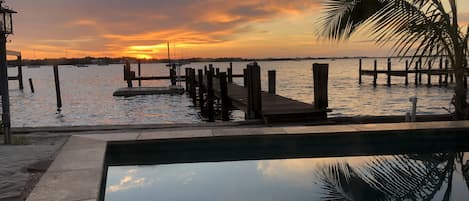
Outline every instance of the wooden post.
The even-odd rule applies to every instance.
[[[419,76],[418,80],[419,82],[419,86],[422,82],[422,73],[423,69],[422,64],[423,66],[422,61],[422,60],[420,57],[419,62]]]
[[[176,71],[176,64],[172,64],[170,71],[171,84],[172,86],[176,86],[177,82]]]
[[[314,65],[313,63],[313,68],[314,90],[314,104],[317,109],[326,109],[328,106],[328,70],[329,64],[319,64],[315,63]]]
[[[214,116],[214,102],[215,96],[214,98],[213,81],[214,71],[213,67],[210,67],[210,71],[209,69],[207,76],[207,112],[208,120],[209,122],[213,122],[215,121]]]
[[[359,83],[361,86],[362,82],[362,60],[360,57],[359,62]]]
[[[220,69],[218,68],[216,68],[216,75],[215,73],[216,76],[214,77],[219,77],[220,73]]]
[[[126,64],[124,66],[124,80],[128,81],[127,82],[128,88],[132,88],[133,87],[132,84],[132,79],[131,72],[130,67],[131,69],[129,61],[126,61]]]
[[[141,60],[136,61],[138,62],[138,77],[141,77]],[[142,85],[142,82],[139,78],[138,83],[139,87],[143,86]]]
[[[415,86],[418,86],[419,85],[418,80],[418,73],[419,75],[418,70],[418,61],[416,61],[415,64]]]
[[[193,100],[194,107],[197,103],[197,102],[196,85],[195,78],[196,74],[196,70],[194,68],[190,68],[189,74],[190,76],[189,81],[190,79],[190,94]],[[187,80],[187,77],[186,78]]]
[[[430,87],[431,87],[431,76],[432,62],[430,59],[428,62],[427,77],[427,86]]]
[[[221,103],[221,107],[222,121],[228,121],[229,119],[229,107],[230,105],[228,96],[227,77],[227,73],[223,73],[225,72],[219,74],[220,86]]]
[[[260,75],[260,67],[257,63],[252,63],[247,65],[248,76],[247,76],[249,81],[248,84],[248,104],[247,115],[248,119],[257,119],[261,118],[262,110],[261,84]]]
[[[185,68],[185,90],[186,92],[190,92],[190,76],[189,74],[190,70],[189,68]],[[190,93],[189,93],[190,95],[192,94]]]
[[[201,69],[199,69],[198,72],[198,84],[199,88],[198,92],[199,102],[199,106],[202,113],[204,110],[204,84],[203,86],[204,79],[203,72],[205,72]]]
[[[387,86],[390,87],[391,85],[391,60],[389,57],[387,60]]]
[[[271,94],[276,94],[276,72],[275,70],[271,70],[269,71],[268,72],[268,92]]]
[[[441,87],[443,83],[443,76],[442,78],[443,74],[443,60],[444,59],[440,58],[439,63],[439,87]]]
[[[36,93],[35,92],[32,79],[30,77],[29,80],[29,85],[32,93]]]
[[[22,56],[17,56],[17,65],[18,75],[19,89],[22,90],[24,89],[23,81],[22,64]]]
[[[191,74],[191,68],[185,68],[185,91],[188,92],[190,97],[192,98],[191,85],[191,77],[190,72]]]
[[[62,103],[60,88],[60,82],[59,78],[58,65],[54,65],[53,67],[55,83],[56,92],[57,104],[57,111],[61,111]]]
[[[409,84],[408,74],[409,68],[409,62],[410,61],[406,60],[405,67],[405,85],[408,86]]]
[[[247,69],[243,69],[243,85],[245,88],[248,87],[248,81],[249,77],[248,79],[248,73]]]
[[[375,58],[374,63],[374,72],[373,77],[374,75],[373,80],[373,86],[376,87],[377,85],[377,79],[378,75],[377,70],[377,61]]]
[[[449,71],[449,63],[448,59],[445,59],[445,81],[444,81],[446,86],[448,86]]]
[[[233,83],[233,71],[232,62],[230,62],[230,66],[227,71],[228,84],[229,83]]]

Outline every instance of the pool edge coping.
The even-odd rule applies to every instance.
[[[84,201],[99,200],[101,184],[104,174],[105,156],[108,143],[125,143],[164,140],[181,139],[192,139],[226,137],[231,138],[250,136],[270,136],[274,135],[278,136],[301,135],[338,135],[362,133],[378,134],[382,132],[397,132],[402,133],[410,131],[420,131],[442,129],[469,129],[469,121],[446,121],[444,122],[400,123],[368,124],[341,125],[333,126],[303,126],[281,127],[239,128],[217,128],[197,130],[159,131],[147,131],[105,134],[73,135],[62,148],[51,165],[38,182],[26,201],[47,201],[51,200],[60,201]]]

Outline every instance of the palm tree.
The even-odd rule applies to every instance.
[[[324,36],[332,40],[342,40],[350,38],[358,30],[369,30],[370,36],[380,45],[391,43],[395,56],[406,56],[410,54],[419,58],[438,55],[448,57],[451,66],[455,73],[456,83],[454,105],[456,110],[455,115],[457,119],[464,119],[468,118],[465,84],[464,79],[467,66],[468,42],[469,35],[467,30],[464,32],[458,23],[458,13],[456,0],[335,0],[325,0],[324,4],[325,8],[324,15],[320,19],[319,23],[322,28],[318,32],[320,36]]]

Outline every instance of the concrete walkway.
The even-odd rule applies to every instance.
[[[26,144],[24,145],[0,145],[0,201],[14,201],[25,200],[27,196],[48,166],[50,161],[54,159],[56,153],[68,139],[68,135],[28,135],[14,138],[21,144]]]
[[[15,145],[4,145],[2,136],[0,134],[0,201],[24,201],[56,156],[71,135],[100,135],[108,133],[122,133],[141,132],[145,130],[173,131],[178,130],[194,130],[211,128],[236,127],[259,127],[258,122],[253,122],[231,123],[200,124],[181,124],[159,125],[127,125],[105,126],[85,126],[61,127],[14,128],[13,140]]]

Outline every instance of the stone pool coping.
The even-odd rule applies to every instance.
[[[469,121],[455,121],[451,122],[400,123],[386,124],[369,124],[326,126],[305,126],[283,127],[239,128],[218,128],[198,130],[156,131],[148,131],[92,135],[73,135],[61,150],[54,161],[35,187],[26,201],[95,201],[99,200],[101,184],[104,168],[106,150],[108,143],[126,143],[174,139],[211,138],[227,137],[258,136],[283,135],[287,136],[294,135],[344,135],[360,133],[375,133],[379,135],[380,132],[398,132],[419,131],[445,129],[469,130]]]

